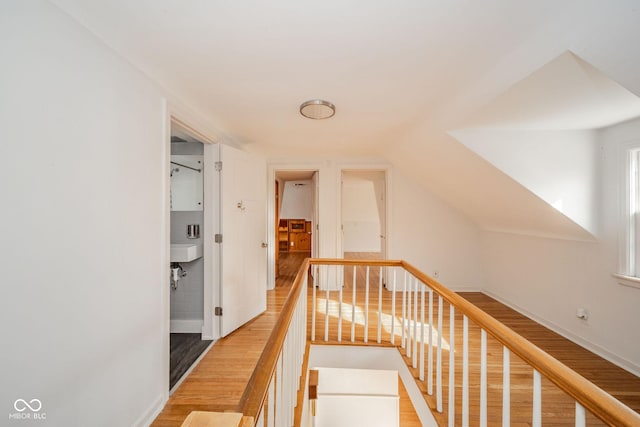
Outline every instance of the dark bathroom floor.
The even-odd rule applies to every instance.
[[[174,386],[195,361],[204,351],[212,341],[210,340],[201,340],[201,334],[197,333],[170,333],[170,388],[171,390]]]

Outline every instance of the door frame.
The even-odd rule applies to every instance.
[[[162,203],[163,223],[160,231],[162,244],[160,249],[161,253],[160,274],[161,279],[160,288],[160,295],[164,316],[159,326],[162,339],[162,372],[158,374],[163,376],[165,399],[169,397],[170,353],[170,274],[169,270],[170,260],[170,245],[171,241],[170,232],[170,180],[171,130],[172,122],[177,123],[191,133],[204,144],[206,150],[207,146],[215,143],[219,138],[218,133],[205,122],[196,118],[196,115],[177,102],[164,98],[162,108],[162,124],[163,130],[162,145],[164,149],[161,157],[162,167]],[[205,270],[204,285],[204,317],[202,339],[214,339],[206,333],[207,323],[207,303],[211,298],[213,287],[212,278],[207,278]],[[212,307],[213,301],[209,301]]]
[[[276,172],[281,171],[303,171],[316,172],[316,176],[319,181],[322,171],[322,165],[318,163],[267,163],[267,180],[268,184],[267,195],[267,242],[268,246],[267,261],[267,289],[270,290],[274,289],[276,280],[275,273],[276,251],[278,250],[278,243],[276,239],[276,229],[275,222],[276,218],[275,207],[275,190]],[[312,256],[318,256],[318,253],[313,253],[314,248],[317,248],[318,252],[322,253],[321,245],[322,241],[319,237],[319,224],[322,224],[322,214],[320,209],[315,223],[311,226],[315,228],[312,232],[312,239],[318,239],[318,246],[312,245]],[[317,208],[320,198],[320,186],[315,193],[315,198],[314,202]]]
[[[336,201],[337,205],[338,224],[339,230],[337,237],[340,257],[344,258],[344,246],[342,228],[342,177],[344,172],[383,172],[385,180],[384,189],[385,187],[385,202],[384,206],[385,212],[384,224],[385,236],[381,243],[381,251],[385,259],[389,259],[389,249],[391,248],[392,236],[390,232],[392,221],[392,165],[384,163],[380,164],[339,164],[337,172],[338,192],[339,193]]]

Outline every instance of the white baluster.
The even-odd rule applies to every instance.
[[[449,376],[448,399],[448,425],[452,427],[455,425],[455,344],[455,309],[453,304],[450,304],[450,327],[449,360]]]
[[[402,326],[401,330],[402,338],[401,347],[406,349],[406,335],[405,330],[407,326],[406,319],[406,304],[407,282],[407,274],[408,274],[406,270],[404,270],[404,282],[402,298]]]
[[[428,363],[428,368],[427,389],[429,395],[433,395],[433,291],[429,288],[429,330]]]
[[[290,350],[289,349],[290,355],[291,364],[290,375],[290,387],[289,391],[290,395],[290,425],[293,425],[294,414],[294,410],[296,405],[296,394],[298,387],[296,383],[300,384],[296,377],[297,371],[296,355],[295,348],[295,343],[292,336],[292,340]]]
[[[408,323],[406,341],[406,356],[410,358],[412,353],[411,348],[412,343],[411,339],[411,335],[412,319],[411,321],[412,312],[411,308],[412,304],[412,282],[411,278],[408,279],[407,298],[407,321]]]
[[[315,341],[316,319],[316,296],[318,276],[318,266],[316,265],[314,266],[315,274],[313,282],[312,299],[312,317],[311,338],[311,342]]]
[[[282,362],[282,355],[281,353],[277,361],[276,374],[276,388],[275,392],[276,394],[275,421],[275,425],[279,427],[283,425],[283,413],[284,415],[283,406],[283,383],[282,379],[283,375]]]
[[[580,403],[576,401],[575,406],[575,427],[585,427],[586,425],[586,413],[585,409]]]
[[[290,350],[291,345],[290,340],[288,335],[285,344],[285,350],[286,354],[285,365],[285,379],[286,383],[284,391],[285,392],[286,406],[285,408],[286,412],[286,422],[289,426],[293,425],[292,420],[293,410],[293,406],[291,396],[293,388],[292,373],[291,351]]]
[[[365,323],[364,338],[364,342],[367,343],[368,341],[369,314],[369,296],[370,274],[370,266],[366,266],[366,273],[365,296]]]
[[[257,420],[255,424],[257,426],[264,426],[265,424],[265,410],[264,406],[263,406],[259,413]]]
[[[381,343],[381,339],[382,317],[382,296],[383,274],[383,270],[381,265],[379,271],[379,276],[378,299],[378,314],[377,337],[377,343]]]
[[[486,332],[483,328],[481,331],[481,366],[480,389],[480,427],[487,427],[487,339]]]
[[[303,295],[300,302],[301,318],[301,329],[300,333],[301,337],[300,346],[301,359],[300,364],[300,372],[302,372],[302,365],[306,348],[307,326],[307,316],[308,318],[307,309],[307,292],[308,294],[307,286],[304,286],[302,291]]]
[[[424,355],[425,347],[425,286],[421,283],[419,284],[420,288],[420,320],[421,318],[420,327],[420,356],[419,379],[424,382],[425,371],[424,373],[425,363],[425,353]]]
[[[274,391],[275,391],[274,385],[275,381],[275,373],[271,380],[268,391],[267,406],[267,420],[266,427],[275,427],[275,395]]]
[[[283,425],[287,426],[288,420],[288,391],[289,387],[288,380],[288,366],[289,366],[287,358],[287,341],[285,336],[285,341],[284,341],[281,355],[282,359],[282,386],[281,391],[282,395],[283,415],[282,417]]]
[[[503,388],[502,419],[502,423],[503,427],[507,427],[510,426],[510,352],[506,345],[503,349]]]
[[[328,341],[329,319],[329,308],[330,292],[330,288],[328,280],[329,276],[329,272],[328,270],[331,266],[327,266],[327,281],[326,285],[325,308],[325,319],[324,338],[324,342]]]
[[[391,311],[392,309],[391,318],[391,344],[395,344],[395,324],[396,302],[396,275],[397,269],[395,268],[393,269],[392,290],[392,304]]]
[[[541,411],[542,403],[541,380],[541,376],[539,372],[534,369],[533,374],[533,399],[532,422],[532,427],[541,427],[542,424],[541,419],[542,415]]]
[[[462,405],[462,423],[463,427],[468,427],[469,423],[469,373],[468,330],[468,319],[465,314],[463,317],[463,362]]]
[[[413,318],[413,343],[412,366],[414,369],[418,367],[417,346],[417,334],[418,312],[418,282],[417,278],[414,278],[414,287],[413,292],[414,302],[413,307],[414,311]]]
[[[338,334],[337,338],[338,342],[341,342],[342,334],[342,317],[343,295],[343,286],[341,282],[339,289],[339,303],[338,324]],[[342,280],[344,280],[344,266],[343,266],[338,267],[342,270]]]
[[[443,313],[443,302],[442,297],[438,294],[438,340],[436,370],[436,389],[437,411],[441,413],[443,412],[443,406],[442,399],[443,401],[442,390],[442,337],[443,329],[442,331]]]
[[[356,265],[353,266],[352,289],[352,304],[351,327],[351,342],[355,341],[355,319],[356,297],[356,286],[357,282],[356,275]]]

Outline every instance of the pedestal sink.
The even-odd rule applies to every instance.
[[[190,262],[202,257],[203,250],[202,248],[202,244],[182,243],[171,243],[170,248],[170,262]]]

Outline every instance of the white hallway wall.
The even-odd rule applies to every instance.
[[[376,193],[376,188],[373,180],[357,179],[345,173],[342,178],[342,219],[344,252],[380,252],[381,248],[380,236],[382,232],[380,224],[381,219],[379,213],[377,202],[382,195]]]
[[[4,140],[0,147],[3,208],[0,212],[0,244],[5,268],[0,308],[3,342],[7,345],[2,353],[0,405],[6,418],[16,399],[40,399],[49,425],[84,425],[105,426],[145,424],[168,396],[168,301],[166,222],[168,171],[164,96],[161,90],[72,19],[46,1],[4,2],[0,19],[0,55],[4,58],[0,83],[0,123]],[[27,421],[14,421],[22,426],[31,424]],[[3,417],[3,425],[13,422]]]
[[[432,275],[437,271],[439,276],[437,280],[454,290],[479,290],[485,287],[485,277],[481,260],[481,251],[480,228],[466,217],[439,199],[397,170],[395,170],[393,176],[393,194],[392,207],[390,251],[389,258],[406,260],[427,274]]]
[[[632,140],[640,142],[640,119],[599,132],[600,146],[601,193],[597,205],[602,210],[594,214],[602,219],[598,229],[603,230],[595,243],[532,237],[504,233],[482,232],[482,248],[483,262],[487,276],[487,291],[493,295],[548,325],[554,329],[634,372],[640,375],[640,347],[637,330],[640,319],[640,289],[622,286],[610,275],[618,271],[618,241],[620,164],[619,159],[620,147]],[[585,307],[589,312],[588,322],[575,317],[577,307]]]

